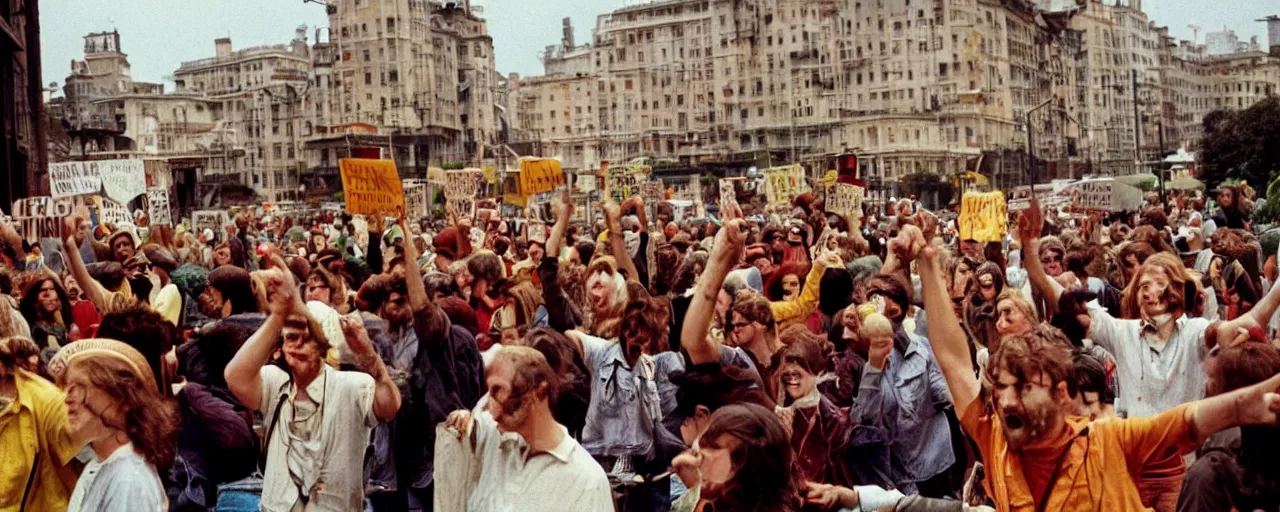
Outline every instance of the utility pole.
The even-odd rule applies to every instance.
[[[1167,199],[1165,189],[1165,172],[1166,172],[1164,159],[1166,154],[1165,151],[1163,127],[1163,119],[1157,120],[1159,152],[1158,169],[1159,175],[1158,179],[1159,185],[1159,192],[1163,208],[1168,211]]]
[[[1135,118],[1134,123],[1135,149],[1135,160],[1141,167],[1143,160],[1141,156],[1141,151],[1140,147],[1141,143],[1140,122],[1141,120],[1138,113],[1138,88],[1137,69],[1131,69],[1132,86],[1133,108]]]

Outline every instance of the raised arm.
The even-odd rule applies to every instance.
[[[941,268],[945,255],[938,247],[926,242],[920,230],[914,226],[906,226],[890,247],[900,253],[903,261],[915,260],[921,277],[921,284],[928,321],[929,340],[950,392],[957,414],[962,414],[977,397],[980,389],[980,382],[974,373],[967,343],[967,337],[954,311],[947,289]]]
[[[1020,214],[1018,221],[1018,229],[1019,241],[1022,246],[1022,259],[1029,279],[1035,288],[1039,290],[1046,300],[1047,307],[1051,310],[1056,310],[1058,300],[1063,288],[1057,281],[1049,277],[1044,270],[1039,254],[1040,242],[1043,225],[1043,214],[1034,195],[1030,201],[1030,206]]]
[[[558,258],[564,246],[566,234],[570,218],[572,214],[573,206],[570,200],[568,190],[564,188],[558,200],[553,199],[552,204],[553,215],[555,215],[555,222],[547,239],[544,254]]]
[[[836,268],[844,264],[835,252],[827,252],[816,259],[806,278],[805,285],[800,294],[791,300],[771,302],[770,304],[775,320],[779,324],[809,315],[818,305],[821,278],[827,268]]]
[[[384,363],[375,350],[362,321],[358,313],[340,318],[341,327],[349,347],[357,358],[359,368],[375,379],[375,389],[373,411],[376,418],[384,423],[394,419],[401,405],[401,395],[398,387],[389,376]]]
[[[1221,322],[1216,325],[1216,332],[1211,336],[1205,336],[1205,341],[1209,349],[1219,343],[1228,346],[1233,346],[1248,338],[1247,330],[1256,327],[1265,330],[1278,306],[1280,306],[1280,286],[1273,285],[1269,292],[1249,311],[1233,320]]]
[[[66,262],[71,274],[84,292],[86,297],[101,311],[109,311],[110,292],[97,281],[90,276],[75,241],[75,227],[82,217],[78,214],[63,219],[61,235]]]
[[[411,311],[417,311],[427,306],[430,302],[429,298],[426,293],[421,270],[417,263],[419,256],[416,245],[409,239],[404,243],[405,271],[406,288]],[[409,232],[404,218],[400,218],[397,222],[405,234]],[[460,233],[460,237],[465,236]]]
[[[224,370],[224,376],[230,390],[241,403],[251,410],[260,411],[262,394],[262,381],[260,370],[269,360],[276,347],[285,320],[291,313],[299,308],[305,310],[289,272],[274,268],[268,278],[269,300],[269,314],[266,320],[250,338],[240,348]]]
[[[608,239],[612,254],[617,261],[619,269],[625,273],[628,281],[639,281],[638,271],[626,250],[623,233],[620,220],[621,210],[619,206],[611,201],[607,201],[604,205],[604,209],[608,231]]]
[[[1231,427],[1249,425],[1276,425],[1278,418],[1277,413],[1280,409],[1280,375],[1276,375],[1262,382],[1226,393],[1194,402],[1187,412],[1195,426],[1193,430],[1196,435],[1194,441],[1197,446],[1211,435]]]
[[[746,236],[742,220],[727,220],[717,238],[706,267],[698,281],[682,326],[681,335],[681,345],[687,351],[692,364],[700,364],[719,361],[719,352],[716,343],[708,339],[708,332],[714,312],[716,300],[720,289],[728,274],[741,258]]]

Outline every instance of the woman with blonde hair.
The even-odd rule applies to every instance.
[[[590,322],[586,327],[587,331],[594,336],[607,339],[617,337],[623,312],[628,302],[626,280],[617,268],[616,260],[610,256],[602,256],[595,259],[587,268],[585,284],[585,291],[589,302]]]

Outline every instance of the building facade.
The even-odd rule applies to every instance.
[[[560,45],[548,46],[543,56],[545,75],[511,79],[512,139],[539,155],[560,157],[568,169],[596,169],[602,161],[625,161],[639,157],[678,159],[687,164],[748,162],[757,165],[815,160],[846,152],[857,152],[864,177],[891,185],[917,174],[953,175],[978,170],[999,186],[1025,183],[1034,169],[1039,179],[1141,172],[1163,152],[1197,143],[1204,114],[1218,108],[1243,109],[1277,91],[1274,58],[1254,51],[1213,56],[1202,45],[1176,41],[1142,12],[1140,0],[1063,2],[1008,0],[840,0],[836,1],[670,0],[626,7],[597,18],[591,43],[575,44],[568,21]]]
[[[47,192],[47,146],[43,106],[43,86],[41,69],[39,0],[15,0],[0,4],[0,134],[0,204],[0,208],[7,212],[15,199]]]

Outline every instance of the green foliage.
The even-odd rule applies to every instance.
[[[1267,188],[1266,200],[1264,206],[1260,209],[1254,212],[1253,217],[1254,221],[1261,224],[1274,224],[1280,221],[1280,177],[1275,177]],[[1274,251],[1270,252],[1264,252],[1264,254],[1274,254]],[[1276,173],[1273,169],[1272,174]]]
[[[449,162],[441,164],[441,168],[445,170],[461,170],[465,168],[465,163],[461,162]]]
[[[1211,112],[1203,118],[1204,134],[1201,155],[1203,163],[1202,179],[1211,189],[1229,178],[1247,182],[1257,190],[1261,190],[1272,181],[1274,171],[1280,168],[1280,98],[1270,97],[1244,110],[1236,112],[1222,110]]]

